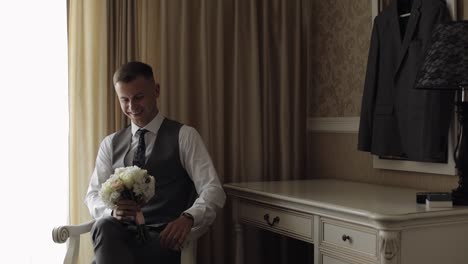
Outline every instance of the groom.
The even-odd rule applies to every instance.
[[[115,73],[113,79],[116,92],[123,112],[131,121],[131,125],[104,138],[100,146],[96,161],[95,168],[91,177],[85,202],[96,221],[92,229],[92,235],[96,264],[162,263],[180,264],[180,251],[172,249],[180,247],[187,237],[192,227],[206,227],[212,224],[215,219],[217,211],[224,206],[226,197],[208,152],[199,134],[194,128],[166,118],[158,111],[157,102],[160,92],[160,88],[154,77],[152,69],[149,65],[137,61],[124,64]],[[155,177],[156,187],[155,197],[141,208],[132,200],[121,200],[116,209],[112,210],[106,207],[99,195],[100,186],[114,173],[116,168],[134,165],[135,162]],[[134,220],[147,224],[152,239],[143,244],[136,240]]]

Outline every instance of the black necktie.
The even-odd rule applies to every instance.
[[[148,130],[144,129],[138,129],[136,133],[137,136],[139,136],[139,139],[137,148],[134,156],[133,163],[134,166],[137,166],[141,168],[145,165],[145,156],[146,148],[144,136]]]

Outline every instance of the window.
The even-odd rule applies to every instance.
[[[2,231],[0,242],[6,246],[0,257],[0,263],[61,263],[65,254],[65,246],[53,243],[51,233],[53,227],[67,223],[68,209],[68,121],[67,39],[66,1],[60,0],[44,1],[27,0],[23,1],[4,1],[0,5],[0,88],[2,128],[0,132],[1,171],[0,184],[1,188],[0,195],[2,216],[0,220]]]

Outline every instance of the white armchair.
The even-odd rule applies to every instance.
[[[78,258],[80,242],[80,238],[81,234],[89,233],[95,221],[96,220],[92,220],[83,224],[75,225],[68,225],[56,227],[52,230],[52,235],[54,243],[64,243],[68,241],[67,249],[65,258],[63,264],[76,264]],[[207,228],[192,228],[192,229],[186,241],[183,246],[181,254],[181,264],[196,264],[197,246],[197,239],[207,232]]]

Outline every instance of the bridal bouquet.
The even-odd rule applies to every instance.
[[[105,204],[111,209],[115,209],[119,200],[122,199],[127,199],[135,201],[139,205],[144,205],[155,195],[155,181],[154,177],[148,174],[147,171],[136,166],[128,166],[130,167],[117,168],[114,173],[107,181],[103,183],[100,191],[100,195]],[[143,224],[137,223],[138,238],[144,242],[147,238],[147,233]]]

